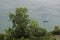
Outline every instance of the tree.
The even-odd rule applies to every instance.
[[[11,35],[12,31],[13,32],[15,31],[13,29],[9,27],[9,28],[5,30],[4,40],[13,40],[12,36]]]
[[[55,31],[59,30],[59,26],[55,26],[54,29]]]
[[[28,12],[27,8],[24,8],[20,7],[22,8],[17,8],[15,13],[11,13],[10,11],[10,16],[9,14],[10,18],[11,22],[12,20],[14,32],[13,31],[11,35],[15,38],[26,37],[28,37],[28,34],[26,30],[27,30],[28,25],[29,21],[27,13]]]
[[[10,18],[11,22],[12,20],[14,32],[11,33],[12,37],[17,38],[21,38],[22,37],[26,38],[27,37],[28,38],[32,36],[37,36],[38,37],[43,36],[46,32],[47,31],[42,28],[40,28],[37,22],[33,20],[31,20],[27,17],[29,17],[27,14],[28,10],[25,8],[24,8],[20,7],[22,8],[17,8],[15,13],[11,13],[10,11],[10,16],[9,14]]]
[[[40,37],[45,35],[47,31],[43,28],[42,28],[39,26],[37,21],[33,20],[32,19],[29,23],[29,29],[31,33],[30,32],[30,36]]]
[[[45,40],[48,38],[48,39],[51,39],[49,38],[48,37],[50,36],[48,36],[46,37],[47,33],[46,35],[47,31],[43,28],[39,27],[38,23],[36,21],[29,19],[29,17],[27,13],[28,12],[27,8],[23,7],[25,8],[22,7],[18,8],[17,8],[15,12],[15,13],[10,12],[9,16],[10,18],[10,22],[11,20],[13,25],[12,28],[8,28],[8,31],[7,29],[4,37],[4,40],[38,40],[36,39],[41,40]],[[40,38],[43,37],[45,38]]]
[[[55,26],[53,31],[51,33],[55,35],[60,35],[60,30],[59,26]]]
[[[0,40],[4,40],[4,34],[0,34]]]
[[[25,27],[24,26],[27,26],[29,20],[28,19],[28,15],[27,14],[28,10],[25,8],[24,8],[20,7],[22,8],[17,8],[15,14],[10,12],[10,16],[9,14],[10,18],[11,22],[12,20],[13,26],[14,27],[21,26]],[[23,24],[24,24],[25,25],[23,25]]]

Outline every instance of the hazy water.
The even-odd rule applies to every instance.
[[[10,11],[14,11],[16,7],[20,7],[23,6],[28,8],[29,12],[29,14],[30,18],[31,18],[38,21],[38,22],[40,26],[48,29],[48,30],[52,30],[55,25],[56,25],[60,26],[60,0],[0,0],[0,32],[1,32],[5,31],[3,30],[6,29],[6,28],[11,26],[11,22],[10,24],[8,15]],[[45,23],[43,23],[43,19],[44,21],[47,17],[49,20],[49,22]]]

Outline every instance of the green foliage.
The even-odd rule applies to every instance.
[[[12,36],[11,38],[11,32],[12,34],[13,30],[12,28],[9,28],[4,31],[6,32],[4,38],[6,40],[13,40]]]
[[[10,15],[10,18],[11,22],[12,20],[13,26],[14,27],[21,26],[25,27],[23,26],[27,26],[29,19],[28,21],[28,17],[27,12],[28,12],[26,8],[24,8],[20,7],[22,8],[17,8],[15,14],[14,13],[10,13],[9,17]]]
[[[1,40],[54,40],[54,38],[52,34],[47,32],[46,29],[42,28],[38,25],[37,21],[36,21],[29,19],[29,17],[27,13],[28,12],[27,8],[23,7],[25,8],[22,7],[21,8],[17,8],[15,12],[15,13],[10,12],[9,16],[10,18],[10,22],[11,20],[13,25],[12,28],[7,28],[9,29],[5,30],[6,34],[5,32],[4,37],[3,35],[1,36],[0,37]],[[56,29],[58,29],[57,27]],[[51,38],[51,36],[52,36],[52,37]]]
[[[55,31],[59,30],[59,26],[55,26],[54,29]]]
[[[28,12],[26,8],[17,8],[15,14],[12,14],[10,13],[10,18],[13,24],[13,29],[14,29],[14,31],[12,35],[14,38],[21,38],[21,37],[28,38],[32,36],[37,36],[37,37],[43,36],[46,33],[46,30],[44,30],[43,28],[39,28],[39,26],[38,23],[35,21],[34,20],[30,20],[28,19],[28,16],[26,13]],[[32,35],[30,36],[30,35]]]
[[[28,28],[27,29],[29,22],[28,16],[29,17],[27,14],[28,11],[27,8],[24,8],[20,7],[22,8],[17,8],[15,13],[11,14],[13,13],[10,13],[10,20],[12,21],[13,25],[14,33],[13,31],[11,35],[13,36],[11,37],[17,38],[21,38],[22,36],[25,37],[29,37]]]
[[[60,30],[59,26],[55,26],[53,31],[51,33],[55,35],[60,35]]]
[[[4,34],[0,34],[0,40],[4,40]]]

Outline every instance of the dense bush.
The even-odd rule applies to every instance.
[[[59,26],[55,26],[53,31],[51,33],[55,35],[60,35],[60,31]]]
[[[4,40],[4,34],[0,34],[0,40]]]

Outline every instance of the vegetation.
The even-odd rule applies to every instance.
[[[60,35],[60,30],[59,26],[55,26],[53,31],[51,33],[55,35]]]
[[[28,13],[28,12],[27,8],[23,7],[25,8],[20,7],[22,8],[17,8],[15,12],[16,13],[11,13],[11,11],[9,15],[10,19],[10,22],[11,20],[13,25],[11,29],[11,27],[7,29],[6,29],[4,34],[0,34],[0,40],[56,40],[54,34],[53,36],[52,32],[47,32],[47,30],[43,28],[40,27],[36,21],[29,19],[29,17],[27,13]],[[58,30],[58,27],[55,27],[56,30]]]

